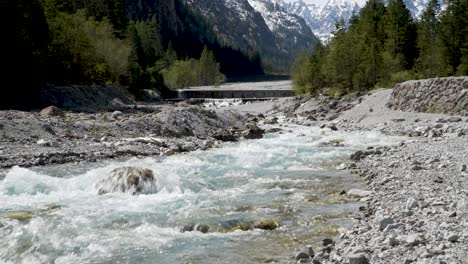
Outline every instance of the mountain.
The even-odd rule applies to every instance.
[[[276,2],[283,6],[290,13],[295,14],[303,18],[316,36],[318,36],[322,42],[326,42],[331,36],[331,34],[335,28],[335,22],[343,18],[347,22],[352,17],[353,12],[357,14],[361,8],[365,5],[366,0],[330,0],[323,5],[317,5],[315,0],[276,0]],[[412,14],[414,18],[419,18],[427,4],[429,0],[405,0],[406,5]]]
[[[253,53],[259,53],[265,66],[267,71],[274,72],[284,72],[288,71],[295,55],[301,50],[309,48],[318,40],[314,35],[305,20],[299,16],[291,13],[286,10],[283,5],[277,3],[273,0],[185,0],[186,4],[195,12],[203,16],[221,44]]]

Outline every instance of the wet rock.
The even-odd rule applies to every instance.
[[[260,220],[260,221],[256,223],[254,227],[259,229],[268,230],[273,230],[279,227],[279,225],[276,221],[267,219],[263,220]]]
[[[360,151],[357,151],[350,156],[350,159],[353,161],[357,162],[365,158],[367,155],[364,151],[358,150]]]
[[[313,258],[315,255],[312,245],[307,245],[306,247],[306,251],[310,258],[311,257]]]
[[[234,142],[238,140],[238,138],[234,135],[226,131],[219,131],[212,134],[212,136],[214,139],[226,142]]]
[[[24,211],[18,211],[16,212],[10,212],[6,214],[5,213],[5,217],[11,219],[21,221],[25,221],[29,220],[33,217],[33,213],[32,212]]]
[[[263,138],[263,135],[265,131],[261,129],[257,126],[254,124],[248,124],[248,129],[244,131],[241,132],[241,136],[245,138],[246,139],[258,139]]]
[[[148,169],[141,168],[135,167],[121,167],[113,170],[107,175],[95,184],[94,186],[100,196],[107,193],[113,193],[117,192],[128,193],[133,195],[149,193],[153,193],[157,191],[157,183],[152,171]]]
[[[40,115],[44,116],[53,117],[63,117],[65,116],[65,112],[61,109],[55,106],[50,106],[45,108],[40,111]]]
[[[373,194],[372,193],[371,191],[370,191],[358,189],[352,189],[347,192],[347,195],[352,197],[361,198],[367,197]]]
[[[301,252],[296,253],[295,257],[296,261],[297,261],[308,259],[310,258],[308,254],[304,252],[300,251]]]
[[[332,245],[334,245],[334,241],[333,240],[329,238],[326,238],[322,240],[322,245],[325,247]]]

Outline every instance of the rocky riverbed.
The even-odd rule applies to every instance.
[[[394,111],[386,106],[393,90],[379,90],[366,94],[359,94],[341,99],[327,97],[311,98],[302,97],[282,99],[272,102],[242,105],[216,110],[182,104],[175,106],[159,106],[147,108],[93,113],[64,112],[59,109],[49,109],[41,113],[35,112],[0,111],[0,168],[6,169],[16,165],[24,167],[83,161],[91,161],[172,154],[216,147],[224,141],[261,138],[266,127],[277,126],[269,132],[287,131],[292,124],[314,128],[320,127],[327,131],[358,133],[366,131],[373,131],[383,135],[399,136],[405,139],[397,146],[372,146],[359,150],[336,169],[357,172],[367,184],[367,188],[342,191],[339,196],[357,198],[362,204],[354,216],[354,226],[337,236],[324,239],[320,246],[314,245],[290,256],[291,262],[310,263],[467,263],[468,259],[468,195],[467,191],[468,163],[466,149],[468,145],[468,119],[462,116]],[[321,142],[326,147],[340,147],[343,143],[339,141]]]
[[[468,145],[468,121],[466,117],[421,113],[394,111],[385,106],[393,90],[378,90],[352,101],[332,100],[332,105],[338,106],[353,104],[352,108],[335,116],[332,111],[326,111],[322,118],[331,122],[320,125],[348,131],[378,131],[388,135],[399,135],[407,138],[399,146],[370,148],[361,150],[351,155],[350,161],[341,165],[339,169],[357,169],[360,176],[367,182],[367,189],[358,191],[358,195],[363,203],[359,212],[354,217],[355,223],[353,228],[342,233],[336,241],[332,242],[324,240],[323,247],[318,248],[311,254],[307,254],[308,248],[296,254],[297,261],[301,263],[346,263],[355,264],[378,263],[468,263],[468,238],[467,225],[468,221],[467,192],[468,163],[466,149]],[[315,126],[321,123],[313,123],[318,116],[307,116],[308,111],[301,110],[306,104],[287,103],[279,109],[287,109],[283,113],[294,118],[292,122]]]
[[[227,111],[217,112],[196,106],[183,105],[179,106],[162,106],[149,108],[145,111],[135,110],[115,111],[92,113],[69,112],[53,107],[46,108],[41,112],[0,111],[0,168],[8,168],[16,165],[22,167],[41,166],[50,164],[109,159],[161,155],[171,155],[177,153],[210,148],[219,144],[224,141],[236,141],[242,138],[262,138],[263,131],[256,126],[255,119],[250,116],[243,115],[233,111]]]

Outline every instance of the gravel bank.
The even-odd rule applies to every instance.
[[[69,162],[92,161],[115,158],[140,157],[158,155],[171,155],[177,153],[209,148],[217,145],[224,141],[237,141],[242,137],[251,139],[262,137],[263,131],[256,126],[255,119],[233,111],[222,111],[218,112],[207,110],[197,106],[167,106],[153,107],[144,112],[135,110],[92,113],[85,113],[65,112],[60,109],[44,113],[12,111],[0,111],[0,170],[14,166],[27,167]]]

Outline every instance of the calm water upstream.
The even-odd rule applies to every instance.
[[[0,263],[291,263],[295,252],[309,244],[317,245],[321,238],[336,235],[337,227],[350,225],[349,215],[357,210],[359,204],[339,197],[335,194],[342,190],[364,187],[358,176],[334,169],[336,165],[345,160],[354,151],[363,147],[398,143],[400,138],[390,138],[374,132],[353,133],[322,131],[317,128],[291,127],[291,133],[268,135],[263,139],[226,144],[221,148],[175,156],[105,162],[100,164],[74,164],[35,169],[14,168],[8,171],[4,179],[0,181]],[[158,180],[159,192],[149,195],[110,194],[98,196],[93,184],[113,169],[122,166],[137,166],[152,169]],[[280,226],[273,231],[254,228],[255,224],[266,220],[276,222]],[[334,140],[343,140],[345,148],[317,147],[318,142]],[[206,232],[186,231],[194,228]]]

